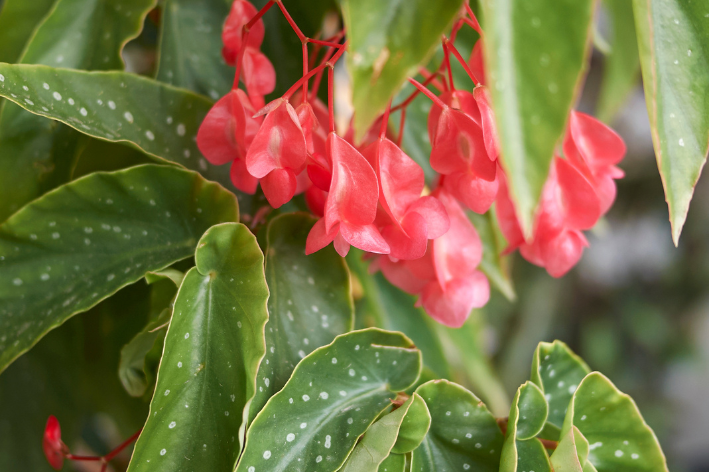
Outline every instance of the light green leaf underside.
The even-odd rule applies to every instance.
[[[19,58],[25,45],[37,26],[50,10],[54,0],[5,0],[0,11],[0,62],[16,62]]]
[[[422,413],[421,405],[426,408],[425,404],[419,395],[414,393],[400,408],[383,416],[370,427],[352,452],[340,472],[377,472],[384,461],[389,455],[396,442],[400,429],[413,404],[417,403],[420,407],[415,409],[414,414]],[[430,421],[427,410],[425,410],[425,417]],[[425,435],[425,432],[420,439]]]
[[[128,142],[154,157],[171,161],[200,172],[209,179],[217,181],[230,188],[229,166],[212,166],[202,157],[197,148],[195,138],[200,125],[212,105],[210,100],[194,93],[129,73],[119,72],[90,72],[60,69],[42,66],[0,64],[0,95],[12,100],[31,112],[60,121],[89,136],[113,142]]]
[[[484,12],[486,74],[490,85],[500,138],[502,163],[507,175],[511,192],[523,230],[531,236],[534,212],[549,170],[555,148],[562,137],[569,112],[578,94],[582,77],[586,67],[590,41],[594,0],[483,0]]]
[[[421,369],[421,353],[413,347],[410,340],[401,334],[374,329],[367,329],[338,336],[332,344],[319,348],[301,361],[282,390],[272,397],[253,422],[247,433],[245,450],[236,469],[238,472],[271,471],[305,472],[334,471],[340,468],[360,437],[397,395],[415,382]]]
[[[263,266],[263,255],[253,235],[243,224],[227,223],[211,227],[199,241],[195,258],[197,265],[188,272],[179,290],[171,323],[168,329],[155,392],[146,425],[136,444],[128,471],[230,471],[240,453],[240,428],[245,418],[245,407],[254,394],[256,372],[265,350],[263,330],[268,317],[266,305],[268,293]]]
[[[673,241],[677,244],[689,207],[691,199],[709,150],[709,22],[707,18],[709,7],[706,2],[678,0],[633,0],[635,18],[647,107],[652,131],[653,143],[669,209]]]
[[[562,426],[566,413],[567,408],[574,392],[582,380],[590,371],[589,367],[561,341],[555,341],[551,343],[540,343],[534,353],[530,378],[543,392],[549,405],[548,422],[558,427]]]
[[[343,334],[353,329],[354,311],[350,286],[349,272],[343,260],[331,246],[306,257],[304,250],[308,234],[316,219],[304,213],[292,213],[275,217],[267,227],[266,276],[271,294],[268,304],[270,318],[265,330],[267,351],[259,370],[256,394],[250,406],[249,421],[253,420],[269,399],[285,385],[299,361],[317,348],[331,343],[337,335]]]
[[[47,332],[77,313],[86,310],[122,287],[140,279],[146,271],[161,269],[176,261],[192,255],[198,240],[205,230],[216,223],[238,220],[238,208],[234,196],[217,184],[206,181],[196,173],[174,167],[147,165],[113,173],[96,173],[60,187],[28,205],[0,226],[0,353],[0,371],[39,340]]]
[[[221,52],[223,46],[221,38],[222,26],[229,12],[229,2],[225,0],[167,0],[163,8],[158,69],[156,79],[162,82],[185,88],[217,100],[231,90],[235,69],[224,63]]]
[[[610,122],[619,111],[637,84],[639,79],[640,62],[633,13],[632,0],[603,0],[611,22],[611,50],[605,57],[603,65],[603,76],[600,93],[597,104],[597,117],[603,121]]]
[[[50,13],[33,34],[20,60],[23,64],[38,64],[73,69],[107,70],[124,68],[121,52],[125,44],[141,32],[146,14],[156,5],[156,0],[57,0]],[[27,112],[13,103],[5,102],[0,113],[0,222],[28,202],[49,190],[70,180],[72,169],[85,142],[84,138],[62,125]]]
[[[633,400],[627,395],[621,392],[602,374],[595,372],[585,377],[574,394],[562,430],[563,439],[575,426],[588,443],[588,462],[599,472],[611,472],[621,470],[631,470],[639,472],[668,472],[666,460],[655,435],[643,419]]]
[[[493,416],[479,399],[462,387],[444,380],[429,381],[417,389],[417,393],[425,400],[432,418],[430,430],[421,445],[413,451],[411,472],[431,472],[443,470],[467,470],[485,472],[497,472],[503,443],[503,436]]]
[[[390,99],[400,88],[408,76],[415,74],[417,66],[430,57],[445,31],[452,23],[462,4],[462,0],[441,0],[434,2],[423,0],[382,2],[378,0],[343,0],[342,12],[349,39],[348,69],[352,79],[355,131],[359,140],[379,114],[383,111]]]
[[[405,472],[406,462],[406,456],[399,454],[391,454],[383,461],[378,470],[380,472]]]
[[[508,427],[503,448],[500,464],[500,472],[524,472],[528,471],[543,472],[550,472],[551,469],[548,456],[541,442],[535,438],[545,424],[548,408],[543,392],[534,383],[526,382],[518,390],[513,400],[508,421]]]

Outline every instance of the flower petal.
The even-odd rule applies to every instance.
[[[222,40],[224,44],[223,53],[225,61],[230,65],[235,65],[238,52],[242,46],[242,39],[243,27],[256,15],[258,11],[249,1],[237,0],[233,2],[229,15],[228,15],[222,31]],[[247,43],[250,47],[259,48],[264,39],[265,31],[263,20],[259,19],[255,24],[251,26]]]
[[[481,123],[484,139],[485,147],[489,158],[494,161],[499,157],[499,143],[497,130],[494,113],[492,108],[490,92],[485,86],[479,86],[474,89],[473,94],[480,110],[481,118]]]
[[[246,112],[241,99],[248,101],[243,91],[233,90],[218,101],[210,110],[203,121],[198,131],[197,138],[197,145],[201,152],[208,161],[215,165],[223,165],[235,159],[244,157],[247,148],[245,140],[246,128]]]
[[[450,281],[443,289],[439,283],[431,282],[423,289],[421,300],[423,306],[427,313],[438,322],[450,327],[457,328],[463,325],[473,308],[483,307],[489,299],[490,293],[489,283],[485,275],[478,271],[474,271],[470,276]]]
[[[626,153],[626,147],[621,137],[614,131],[602,122],[587,114],[575,111],[572,111],[570,117],[569,128],[575,144],[580,153],[589,163],[592,168],[599,165],[614,165],[620,162]]]
[[[339,231],[339,226],[335,226],[329,233],[325,229],[325,223],[324,218],[320,218],[311,229],[306,240],[305,254],[308,255],[320,250],[333,242]]]
[[[297,179],[294,173],[289,169],[275,169],[261,179],[261,187],[268,202],[274,208],[278,208],[292,199],[296,191],[297,183]]]
[[[499,186],[499,180],[487,181],[470,173],[455,173],[445,177],[443,184],[444,188],[473,211],[480,214],[487,212],[497,197]]]
[[[353,246],[368,252],[380,254],[388,254],[390,250],[389,246],[374,225],[355,225],[345,222],[341,222],[339,226],[340,233],[345,240]]]
[[[420,198],[408,208],[407,213],[415,212],[422,216],[426,224],[428,239],[435,239],[443,235],[449,230],[450,224],[450,220],[447,211],[441,202],[436,197],[428,195]]]
[[[59,423],[56,417],[52,415],[48,419],[45,428],[43,440],[43,449],[45,456],[51,467],[57,470],[61,470],[63,465],[64,458],[63,449],[63,444],[61,440],[61,431]]]
[[[237,189],[245,193],[254,194],[258,185],[259,180],[251,175],[247,170],[245,161],[242,159],[237,159],[233,161],[230,171],[230,177],[232,182]]]
[[[401,226],[394,224],[385,226],[382,230],[382,235],[390,247],[390,255],[396,259],[407,260],[413,260],[422,257],[426,251],[428,238],[426,221],[423,216],[416,212],[410,212],[401,220]]]
[[[557,177],[560,190],[561,208],[564,213],[564,218],[567,226],[574,229],[589,229],[593,227],[601,216],[601,206],[599,198],[591,183],[575,168],[566,160],[556,157],[555,164]]]

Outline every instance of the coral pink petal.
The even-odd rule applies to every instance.
[[[597,194],[590,182],[566,160],[556,157],[555,163],[561,198],[561,207],[564,212],[565,223],[569,227],[575,229],[589,229],[593,227],[601,216],[601,203]]]
[[[481,37],[475,44],[468,62],[471,70],[477,79],[482,85],[486,85],[486,77],[484,64],[483,47],[483,40]]]
[[[305,254],[308,255],[320,250],[330,244],[334,240],[337,235],[339,230],[339,226],[335,226],[329,233],[325,229],[325,222],[323,218],[320,218],[311,229],[306,240]]]
[[[474,95],[470,92],[466,90],[455,90],[452,95],[452,99],[451,106],[462,111],[474,121],[479,126],[481,126],[481,111]]]
[[[611,208],[616,196],[617,190],[613,175],[611,173],[608,173],[597,176],[595,180],[595,189],[600,202],[600,210],[602,215],[606,213]]]
[[[369,225],[375,220],[378,198],[378,184],[376,175],[370,164],[352,145],[334,133],[330,133],[328,137],[328,147],[333,169],[325,216],[328,228],[338,221],[343,221],[355,226]],[[350,241],[352,245],[358,246]]]
[[[482,259],[482,244],[475,229],[456,200],[446,192],[439,192],[437,196],[446,209],[450,219],[450,227],[447,233],[433,241],[433,258],[437,277],[442,286],[453,280],[467,276],[473,272]]]
[[[499,186],[499,180],[487,181],[480,178],[470,173],[454,173],[446,177],[443,184],[445,188],[459,200],[474,212],[481,214],[487,212],[494,202],[497,197]]]
[[[344,238],[341,233],[338,233],[334,240],[333,244],[336,251],[341,257],[346,257],[349,251],[351,246]]]
[[[245,140],[246,124],[246,115],[242,104],[236,91],[232,91],[223,97],[213,106],[204,119],[198,131],[197,138],[197,145],[204,157],[211,163],[217,165],[222,165],[238,158],[243,158],[246,152]]]
[[[589,115],[572,110],[570,119],[569,128],[575,144],[581,154],[590,164],[593,167],[600,165],[614,165],[620,162],[626,153],[626,147],[621,137],[610,128],[600,121]]]
[[[419,213],[411,212],[405,216],[401,222],[401,226],[397,225],[389,225],[383,228],[382,235],[390,247],[390,256],[397,259],[406,260],[414,260],[423,257],[426,251],[428,238],[426,221]]]
[[[447,326],[455,328],[462,326],[467,319],[472,309],[484,306],[489,299],[490,291],[489,283],[486,277],[479,271],[475,271],[469,276],[449,282],[444,289],[437,283],[433,282],[427,285],[423,291],[421,300],[424,308],[429,315],[437,321]]]
[[[571,268],[577,264],[582,255],[584,247],[589,245],[584,235],[579,231],[570,230],[561,232],[558,236],[543,244],[541,249],[544,262],[544,266],[549,274],[553,277],[560,277],[567,273]]]
[[[394,262],[387,256],[381,256],[377,259],[379,267],[386,278],[394,285],[404,291],[411,294],[417,294],[427,285],[428,281],[417,278],[404,262]]]
[[[390,250],[389,246],[374,225],[355,225],[345,222],[341,222],[339,228],[343,238],[351,245],[368,252],[380,254],[388,254]]]
[[[435,239],[443,235],[449,230],[450,224],[450,220],[447,211],[441,202],[436,197],[428,195],[420,198],[407,209],[407,213],[417,213],[422,216],[425,222],[429,239]]]
[[[524,238],[508,188],[504,172],[499,172],[499,185],[497,202],[496,207],[496,212],[497,218],[500,228],[508,243],[505,252],[511,252],[525,242]]]
[[[313,185],[305,190],[305,200],[308,207],[312,213],[320,217],[324,217],[324,209],[327,197],[327,192],[324,191]]]
[[[63,465],[64,457],[62,449],[63,449],[63,444],[61,440],[61,431],[59,423],[56,417],[52,415],[48,419],[45,428],[43,440],[43,449],[45,456],[51,467],[57,470],[61,470]]]
[[[235,65],[238,52],[242,45],[242,39],[243,27],[257,14],[257,10],[252,4],[247,1],[238,0],[233,2],[232,7],[223,27],[222,36],[222,40],[224,44],[223,55],[226,62],[231,65]],[[259,19],[250,29],[248,40],[247,42],[250,47],[259,48],[264,39],[265,31],[263,20]]]
[[[312,107],[310,103],[306,103],[298,106],[296,110],[297,115],[306,140],[307,149],[310,154],[314,153],[314,147],[313,134],[319,125]]]
[[[251,175],[247,170],[245,162],[243,159],[237,159],[233,161],[230,171],[230,177],[233,184],[238,190],[248,194],[255,194],[259,181],[259,180]]]
[[[482,128],[485,146],[489,158],[494,161],[499,157],[499,145],[498,136],[494,114],[492,107],[490,93],[486,87],[479,86],[474,89],[474,96],[480,110],[481,116]]]
[[[384,139],[374,143],[366,149],[376,151],[375,166],[380,186],[380,203],[393,219],[400,220],[406,212],[408,207],[420,197],[425,184],[423,171],[420,166],[401,150],[398,146],[388,139]]]
[[[317,162],[311,162],[307,167],[307,172],[310,179],[316,187],[326,192],[329,191],[331,183],[332,176],[331,172],[327,169],[323,167]]]
[[[441,115],[439,122],[435,144],[432,149],[431,158],[431,165],[436,171],[445,175],[457,172],[472,170],[478,177],[491,181],[495,179],[496,169],[495,163],[489,159],[485,146],[482,130],[469,116],[459,110],[445,109]]]
[[[249,96],[255,95],[262,96],[269,94],[275,89],[276,79],[275,69],[269,59],[257,49],[251,47],[247,47],[244,52],[243,59],[243,79]]]
[[[263,178],[275,168],[290,168],[296,175],[304,168],[307,156],[305,139],[296,114],[291,105],[286,100],[281,100],[281,103],[266,116],[260,129],[254,138],[246,156],[246,164],[249,171],[254,177]]]
[[[435,269],[432,256],[433,248],[433,242],[429,240],[426,254],[422,257],[418,259],[409,261],[403,261],[409,271],[416,277],[422,280],[430,281],[435,279]]]
[[[295,194],[297,186],[297,179],[294,173],[289,169],[275,169],[260,180],[263,192],[270,205],[274,208],[278,208],[284,204],[290,201]]]

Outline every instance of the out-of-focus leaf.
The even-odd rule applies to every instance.
[[[483,245],[483,255],[480,265],[480,269],[488,278],[492,285],[496,288],[509,300],[514,300],[516,296],[510,275],[507,267],[508,263],[507,259],[501,254],[505,247],[499,242],[505,239],[501,232],[494,213],[494,208],[491,208],[486,214],[480,215],[468,210],[469,218],[475,227]]]
[[[373,329],[368,329],[339,336],[332,344],[319,348],[301,361],[282,390],[272,397],[256,418],[247,433],[245,450],[239,461],[236,472],[253,472],[257,470],[303,472],[335,471],[340,468],[360,437],[398,394],[416,382],[421,368],[421,354],[403,334]]]
[[[422,444],[413,452],[411,472],[432,472],[444,470],[467,470],[485,472],[496,472],[500,461],[503,437],[494,417],[480,400],[467,390],[453,383],[443,380],[435,380],[418,387],[417,392],[426,402],[432,418],[430,429]]]
[[[348,458],[341,470],[343,472],[377,472],[391,452],[404,421],[410,414],[421,416],[411,420],[417,423],[424,423],[426,427],[421,433],[417,443],[411,450],[415,449],[424,437],[430,424],[430,417],[425,403],[418,394],[414,393],[400,408],[380,418],[369,428]],[[415,403],[418,408],[411,409]]]
[[[373,274],[368,273],[368,264],[362,260],[362,251],[353,248],[347,256],[347,260],[352,274],[361,290],[356,296],[356,313],[358,327],[372,327],[376,326],[391,330],[402,332],[412,339],[417,348],[421,350],[425,366],[429,367],[439,378],[445,378],[450,376],[450,370],[440,341],[435,334],[435,322],[427,315],[423,309],[414,306],[415,301],[414,297],[393,286],[385,279],[381,273]]]
[[[227,223],[210,228],[200,240],[195,257],[196,266],[187,273],[180,288],[166,337],[164,351],[158,374],[158,380],[147,423],[136,444],[129,471],[231,471],[239,454],[246,406],[254,395],[257,368],[265,352],[264,327],[268,318],[266,303],[269,294],[263,267],[263,255],[254,237],[243,224]]]
[[[185,274],[173,269],[165,269],[167,270],[147,273],[145,277],[147,282],[152,285],[149,321],[143,329],[138,333],[122,348],[118,370],[119,377],[124,388],[132,396],[138,397],[144,395],[147,389],[155,380],[150,364],[154,353],[159,350],[157,357],[161,356],[166,329],[172,315],[172,307],[175,296]]]
[[[0,95],[17,103],[30,112],[60,121],[87,135],[112,142],[127,142],[154,157],[174,162],[199,172],[209,179],[230,187],[229,166],[213,166],[202,157],[197,148],[195,138],[202,120],[212,106],[210,100],[192,92],[132,74],[121,72],[90,72],[60,69],[43,66],[0,64]]]
[[[191,90],[216,100],[227,93],[231,88],[236,70],[224,63],[221,52],[223,46],[221,38],[222,26],[229,11],[229,3],[225,0],[167,0],[164,5],[162,15],[159,64],[157,74],[157,80]]]
[[[602,84],[597,106],[597,112],[598,118],[606,122],[610,122],[624,104],[630,93],[638,83],[640,64],[633,13],[632,0],[604,0],[610,19],[612,29],[611,38],[611,51],[605,55]]]
[[[508,420],[507,430],[500,463],[500,472],[524,472],[528,471],[551,472],[551,467],[548,456],[542,444],[535,436],[540,433],[545,424],[548,412],[548,406],[543,393],[534,383],[526,382],[518,390],[513,400]]]
[[[565,417],[567,407],[577,387],[590,370],[584,361],[569,349],[567,345],[558,340],[551,343],[540,342],[533,357],[530,380],[542,390],[549,405],[548,422],[561,427]]]
[[[317,348],[331,343],[336,336],[351,331],[354,323],[354,309],[351,294],[349,273],[343,260],[331,246],[306,257],[304,249],[307,236],[316,219],[304,213],[291,213],[278,216],[270,222],[267,229],[266,274],[270,295],[268,303],[269,317],[265,332],[267,351],[259,370],[256,394],[249,407],[249,420],[253,420],[269,399],[285,385],[298,362]]]
[[[121,53],[124,45],[141,32],[146,14],[155,6],[157,0],[57,0],[50,13],[33,34],[20,60],[23,64],[40,64],[72,69],[110,70],[124,68]],[[32,114],[11,103],[4,102],[0,114],[0,222],[25,204],[49,190],[70,180],[72,168],[86,139],[64,126]],[[76,97],[69,95],[64,98],[71,104]],[[32,4],[34,0],[24,2]]]
[[[579,462],[585,471],[612,472],[620,470],[632,470],[642,472],[668,472],[666,460],[655,435],[643,419],[633,400],[627,395],[622,393],[602,374],[595,372],[585,377],[576,390],[569,406],[562,430],[562,442],[571,440],[570,433],[577,428],[584,440],[579,440],[575,433],[574,440],[578,454]],[[552,456],[552,462],[557,472],[565,472],[557,466],[560,457],[567,455],[572,448],[562,448],[562,443]],[[593,468],[584,467],[586,453],[588,462]]]
[[[72,450],[76,451],[79,443],[99,454],[107,453],[143,425],[148,411],[147,404],[126,394],[115,374],[120,347],[146,322],[148,307],[148,286],[138,283],[125,288],[84,314],[73,318],[46,336],[29,352],[14,363],[0,375],[0,471],[52,472],[39,444],[49,415],[55,415],[61,423],[62,438]],[[113,465],[120,467],[120,457]]]
[[[356,135],[359,140],[408,77],[416,72],[416,68],[430,57],[445,31],[452,23],[462,4],[462,0],[441,0],[434,2],[419,0],[404,2],[384,2],[377,0],[342,0],[342,11],[349,41],[348,68],[352,79],[355,128]]]
[[[406,456],[399,454],[390,454],[382,463],[379,467],[378,472],[405,472],[406,462]]]
[[[196,173],[170,166],[145,165],[114,173],[96,173],[63,186],[26,206],[0,226],[0,350],[0,370],[4,370],[14,359],[34,345],[42,336],[75,314],[86,310],[124,286],[139,280],[146,271],[158,270],[193,254],[199,237],[211,226],[221,222],[238,220],[238,208],[234,196],[217,184],[206,181]]]
[[[680,0],[633,0],[633,3],[647,107],[651,125],[654,148],[668,203],[673,240],[677,245],[694,190],[709,151],[709,26],[706,15],[708,11],[705,3]]]
[[[485,50],[486,72],[490,85],[500,139],[502,163],[507,175],[511,193],[523,231],[531,236],[534,212],[549,170],[555,148],[561,140],[569,113],[578,94],[587,63],[591,35],[594,0],[484,0],[485,26]]]
[[[55,0],[6,0],[0,7],[0,62],[14,63],[19,59],[28,40],[37,26],[50,10]]]

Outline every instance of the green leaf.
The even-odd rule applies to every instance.
[[[382,463],[379,467],[378,472],[405,472],[406,462],[406,456],[398,454],[390,454]]]
[[[17,61],[21,55],[25,45],[37,26],[51,8],[55,0],[6,0],[0,11],[0,62],[12,63]]]
[[[597,112],[598,118],[606,122],[610,122],[626,101],[629,95],[638,83],[640,66],[640,62],[633,15],[632,0],[604,0],[611,24],[611,51],[605,55],[601,87],[597,105]]]
[[[119,377],[126,391],[132,396],[138,397],[144,395],[147,389],[154,381],[153,361],[156,356],[159,363],[166,329],[172,315],[172,307],[175,296],[185,274],[173,269],[167,269],[163,271],[150,272],[145,274],[146,282],[152,284],[151,291],[151,311],[148,322],[145,327],[130,340],[121,350],[121,355],[118,370]]]
[[[387,329],[402,332],[412,339],[417,348],[421,350],[425,366],[429,367],[438,377],[450,377],[450,369],[446,360],[441,342],[435,334],[435,323],[425,312],[422,308],[415,307],[415,298],[395,287],[385,279],[381,273],[370,274],[368,270],[368,264],[362,260],[363,252],[353,248],[347,256],[347,260],[353,276],[356,280],[359,298],[356,302],[357,323],[359,327],[370,327],[377,326]]]
[[[196,145],[195,138],[202,120],[212,106],[211,101],[197,94],[136,75],[122,72],[90,72],[50,68],[44,66],[0,64],[0,94],[20,105],[28,111],[60,121],[89,136],[113,142],[127,142],[154,157],[174,162],[199,172],[209,179],[214,180],[230,187],[229,166],[212,166],[202,157]],[[27,86],[29,90],[25,91],[22,86]]]
[[[562,431],[563,439],[575,426],[588,443],[588,462],[599,472],[608,472],[620,470],[632,470],[640,472],[668,472],[666,460],[655,435],[643,419],[633,400],[627,395],[619,391],[612,382],[600,373],[594,372],[585,377],[578,387],[570,403]],[[576,439],[577,448],[580,452],[581,463],[583,467],[583,448]],[[555,455],[563,453],[559,451],[552,455],[552,463]]]
[[[562,426],[566,413],[566,409],[577,387],[590,370],[584,361],[570,350],[566,344],[558,340],[551,343],[540,342],[533,357],[530,380],[538,386],[544,393],[549,405],[549,412],[547,421],[559,427]]]
[[[442,35],[452,23],[462,4],[462,0],[441,0],[434,2],[419,0],[404,2],[382,2],[378,0],[342,0],[342,12],[349,39],[347,64],[352,81],[355,131],[359,140],[408,77],[415,74],[417,67],[431,56]]]
[[[377,420],[366,432],[351,454],[342,468],[340,472],[377,472],[384,461],[390,454],[394,446],[398,442],[397,437],[404,421],[409,415],[412,406],[416,403],[418,407],[413,411],[414,415],[425,412],[423,418],[413,420],[419,422],[425,421],[427,425],[431,423],[425,403],[418,394],[414,393],[401,407]],[[421,435],[418,442],[420,443],[428,428]],[[417,444],[411,450],[418,446]]]
[[[174,167],[146,165],[114,173],[96,173],[56,189],[25,207],[0,226],[0,356],[0,371],[37,342],[43,335],[75,314],[86,310],[122,287],[140,279],[146,271],[161,269],[181,259],[191,256],[202,233],[213,224],[238,220],[238,209],[234,196],[215,183],[208,182],[195,173]]]
[[[393,454],[404,454],[413,451],[420,445],[430,428],[431,418],[428,408],[424,400],[416,392],[410,397],[414,399],[406,414],[399,430],[397,439],[391,452]]]
[[[237,472],[251,472],[255,470],[284,471],[335,471],[342,465],[359,438],[397,395],[415,382],[421,369],[421,355],[408,338],[399,333],[388,332],[377,329],[367,329],[338,336],[332,344],[319,348],[301,361],[282,390],[272,397],[256,418],[247,433],[245,450],[236,469]]]
[[[545,425],[548,412],[548,406],[543,393],[534,383],[526,382],[518,390],[513,400],[508,421],[508,427],[502,451],[500,466],[500,472],[532,471],[545,472],[552,472],[548,457],[543,445],[536,437]]]
[[[486,70],[500,136],[501,157],[521,225],[525,234],[531,235],[534,212],[549,170],[555,148],[562,137],[569,113],[579,92],[589,53],[594,0],[484,0]]]
[[[353,329],[354,309],[351,294],[349,273],[343,260],[331,246],[306,257],[304,250],[307,236],[316,219],[304,213],[292,213],[275,217],[267,227],[266,276],[271,295],[268,302],[269,318],[265,331],[267,351],[259,370],[257,381],[258,389],[249,409],[249,421],[253,420],[269,399],[285,385],[299,361],[317,348],[331,343],[337,336]]]
[[[263,266],[263,255],[254,237],[244,224],[227,223],[210,228],[199,241],[195,258],[196,266],[187,273],[178,293],[172,320],[168,329],[155,392],[146,425],[136,444],[128,471],[174,471],[179,470],[202,471],[231,471],[239,454],[246,406],[254,394],[257,368],[265,352],[264,329],[268,316],[266,304],[268,293]]]
[[[503,444],[503,436],[493,416],[476,396],[459,385],[443,380],[435,380],[418,387],[417,392],[426,402],[432,418],[430,429],[422,444],[413,452],[411,472],[421,472],[448,470],[497,471]]]
[[[225,64],[222,58],[221,51],[223,46],[221,38],[222,26],[229,12],[229,2],[222,0],[167,0],[163,8],[159,55],[159,64],[156,79],[162,82],[185,88],[217,100],[230,90],[234,79],[235,69]]]
[[[514,288],[507,266],[507,258],[502,255],[505,243],[495,215],[495,211],[493,206],[485,215],[480,215],[471,211],[467,212],[469,218],[475,227],[481,240],[483,247],[483,256],[480,265],[480,269],[488,278],[492,285],[500,291],[507,299],[511,301],[515,300],[516,296]]]
[[[130,39],[137,37],[142,29],[145,16],[156,5],[156,0],[57,0],[50,13],[34,33],[21,58],[21,62],[27,64],[40,64],[66,68],[101,70],[122,69],[124,64],[121,55],[123,47]],[[0,115],[0,222],[28,202],[49,190],[68,181],[85,139],[66,127],[26,112],[12,103],[4,103]],[[72,94],[64,97],[73,102]]]
[[[595,471],[592,465],[588,464],[589,443],[574,425],[562,438],[551,457],[551,461],[555,472],[572,472]]]
[[[669,209],[673,241],[677,244],[684,224],[692,195],[709,150],[709,75],[709,24],[706,17],[706,5],[702,2],[689,2],[681,0],[634,0],[633,3],[647,107],[652,131],[653,143]]]

